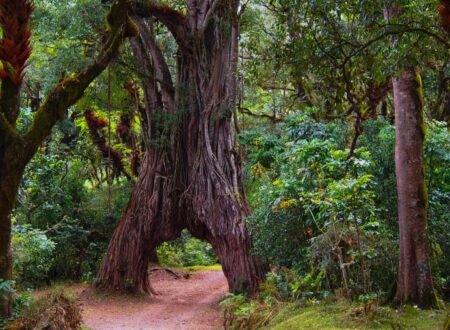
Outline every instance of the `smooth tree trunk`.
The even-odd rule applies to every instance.
[[[425,134],[424,129],[422,89],[420,74],[413,69],[407,69],[400,77],[393,79],[393,85],[395,109],[396,140],[395,147],[395,162],[397,182],[399,227],[400,239],[400,256],[396,291],[394,299],[395,304],[411,303],[423,308],[435,307],[437,303],[433,285],[429,259],[429,251],[427,231],[427,202],[428,198],[424,178],[424,160],[423,147]]]
[[[138,5],[134,12],[142,19],[134,19],[139,24],[141,48],[134,45],[133,50],[138,62],[145,65],[139,69],[147,77],[142,79],[147,113],[143,121],[148,125],[150,141],[148,151],[150,161],[144,161],[135,191],[132,195],[127,209],[110,243],[107,255],[100,269],[98,279],[102,288],[125,290],[123,282],[128,275],[128,282],[136,283],[148,282],[148,278],[143,278],[147,269],[139,263],[139,270],[130,270],[120,279],[118,272],[119,260],[148,260],[148,253],[163,241],[175,238],[185,227],[196,237],[210,242],[220,260],[231,291],[255,294],[268,269],[251,252],[251,242],[245,221],[250,212],[242,187],[241,165],[235,150],[232,127],[232,114],[235,106],[238,30],[237,2],[216,1],[212,6],[207,0],[198,2],[188,1],[188,16],[184,15],[164,5]],[[172,82],[170,71],[148,24],[148,17],[156,18],[170,30],[178,44],[176,83]],[[170,181],[169,188],[162,191],[154,184],[142,184],[144,175],[151,182],[157,179],[161,171],[164,179]],[[156,206],[167,204],[173,213],[165,216]],[[159,203],[135,214],[158,198]],[[146,243],[137,249],[130,241]],[[163,165],[163,170],[155,171],[150,166],[157,167]],[[116,273],[116,282],[110,279]],[[139,257],[133,251],[138,251]],[[137,289],[143,286],[138,284]]]

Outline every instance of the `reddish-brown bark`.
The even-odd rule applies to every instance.
[[[188,1],[188,16],[175,22],[180,16],[171,9],[155,7],[136,7],[136,13],[144,17],[153,15],[169,28],[179,45],[177,68],[176,89],[173,83],[167,64],[144,18],[137,19],[141,34],[139,43],[133,43],[133,50],[140,68],[147,78],[143,79],[147,112],[142,121],[148,126],[143,130],[148,139],[146,159],[142,165],[137,187],[130,200],[128,208],[110,244],[107,256],[101,266],[98,277],[100,287],[125,290],[126,275],[135,284],[134,288],[141,291],[147,286],[146,269],[143,265],[121,277],[112,278],[111,273],[118,274],[119,261],[130,257],[133,262],[147,262],[150,251],[162,241],[175,238],[185,227],[196,237],[209,241],[218,255],[228,281],[230,290],[255,294],[267,269],[251,252],[251,242],[244,219],[250,212],[242,187],[240,163],[235,149],[231,121],[236,95],[235,75],[237,59],[238,25],[237,2],[227,3],[219,1],[211,8],[207,1],[197,3]],[[161,123],[168,126],[162,129],[158,120],[161,116],[167,120]],[[127,230],[132,232],[132,242],[127,236]],[[145,211],[136,211],[145,206],[149,208]],[[154,184],[158,180],[164,180],[164,184]],[[138,251],[140,255],[135,255],[131,250]]]
[[[176,170],[175,148],[170,149],[157,147],[153,141],[160,137],[154,124],[149,120],[164,107],[156,86],[155,79],[151,79],[152,71],[152,64],[145,50],[145,42],[141,35],[140,40],[132,40],[131,44],[140,69],[144,73],[143,84],[145,107],[139,108],[145,145],[145,150],[138,178],[126,210],[110,242],[107,254],[102,263],[98,273],[96,287],[103,289],[111,289],[131,292],[154,293],[148,278],[147,270],[149,259],[154,255],[155,247],[164,241],[173,240],[179,236],[183,228],[181,216],[187,217],[182,211],[178,196],[184,188],[178,186],[180,181],[175,178]],[[142,22],[136,20],[140,25],[142,35],[147,28]],[[172,139],[170,132],[168,139]]]
[[[173,181],[168,177],[172,171],[170,162],[161,161],[161,157],[151,157],[160,155],[147,153],[143,160],[142,169],[126,210],[110,242],[107,255],[103,261],[97,277],[98,281],[96,285],[100,288],[133,292],[154,293],[149,281],[147,272],[148,262],[156,246],[162,242],[175,239],[180,235],[182,227],[172,220],[177,219],[179,206],[173,196]]]
[[[425,135],[423,103],[423,92],[420,74],[413,68],[407,68],[400,76],[392,79],[394,102],[396,139],[395,146],[395,165],[397,185],[399,230],[400,238],[400,254],[395,296],[393,298],[394,305],[410,303],[423,308],[435,307],[437,303],[433,285],[429,259],[429,254],[427,226],[427,205],[428,197],[424,177],[424,154],[423,147]],[[384,16],[387,21],[402,14],[401,9],[394,3],[391,7],[384,10]],[[394,46],[399,40],[393,40]]]
[[[424,132],[422,88],[419,74],[413,69],[408,69],[400,77],[393,79],[395,110],[396,140],[395,149],[395,162],[397,182],[399,227],[400,235],[400,257],[396,293],[393,302],[397,304],[411,303],[423,308],[436,307],[436,301],[429,261],[429,252],[427,232],[427,193],[424,178],[423,154]]]

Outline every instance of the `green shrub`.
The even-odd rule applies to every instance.
[[[53,261],[48,272],[48,280],[72,280],[89,279],[95,274],[107,248],[110,239],[128,201],[132,187],[132,183],[118,180],[113,182],[110,192],[101,175],[97,178],[100,182],[93,181],[92,167],[86,161],[89,151],[84,140],[73,140],[70,146],[61,141],[66,135],[57,128],[47,146],[48,152],[39,152],[32,160],[26,169],[19,192],[15,211],[16,223],[22,225],[28,225],[45,233],[48,239],[54,242],[57,246],[53,254]],[[94,168],[102,168],[101,164],[93,164]],[[111,210],[108,206],[111,201]]]
[[[3,299],[7,298],[15,291],[14,288],[14,281],[5,281],[4,279],[0,278],[0,298]],[[7,319],[3,318],[0,315],[0,329],[3,329],[7,321]]]
[[[5,281],[5,280],[0,278],[0,297],[3,299],[15,291],[14,288],[15,281]]]
[[[224,327],[228,330],[240,329],[253,330],[260,329],[268,323],[273,315],[274,315],[283,304],[269,295],[265,296],[260,296],[259,299],[249,300],[243,295],[237,295],[231,294],[220,303],[220,304],[223,309],[224,315]]]
[[[347,290],[356,295],[373,292],[388,291],[393,280],[397,262],[396,229],[390,224],[392,213],[384,210],[387,196],[379,186],[384,182],[383,172],[389,170],[393,160],[386,161],[383,157],[391,154],[392,132],[388,124],[381,122],[368,127],[368,135],[374,135],[379,128],[377,139],[385,142],[376,145],[387,149],[381,151],[371,148],[356,148],[350,158],[350,151],[342,141],[345,130],[341,125],[317,122],[299,115],[295,120],[290,120],[285,124],[280,138],[285,148],[277,156],[269,169],[262,175],[258,173],[260,188],[251,199],[256,201],[253,215],[248,220],[250,230],[254,239],[254,251],[278,269],[285,267],[295,269],[301,274],[318,274],[324,270],[322,287],[332,291],[339,289],[344,282]],[[396,185],[390,175],[386,183]],[[379,127],[386,129],[383,134]]]
[[[157,250],[158,260],[160,264],[169,267],[179,267],[183,266],[183,264],[180,256],[182,252],[179,247],[172,243],[168,242],[164,242],[159,246]]]
[[[22,288],[43,286],[48,278],[48,273],[53,260],[55,249],[55,243],[51,240],[41,231],[34,229],[29,226],[19,226],[15,225],[13,231],[12,243],[14,260],[13,269],[14,278],[18,286]]]
[[[194,266],[210,266],[215,264],[218,262],[216,254],[209,243],[197,239],[191,236],[187,231],[183,231],[180,238],[172,242],[164,242],[157,250],[159,262],[163,265],[171,267]]]

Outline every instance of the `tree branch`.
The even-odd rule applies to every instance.
[[[262,118],[267,119],[275,123],[278,123],[283,121],[283,118],[280,118],[272,115],[264,114],[259,114],[253,113],[253,112],[246,108],[240,107],[239,109],[242,114],[250,115],[250,116],[258,118]]]
[[[26,158],[30,159],[44,139],[51,134],[52,127],[59,121],[65,117],[65,110],[77,102],[82,97],[85,90],[96,77],[101,74],[118,51],[124,40],[127,37],[135,35],[137,29],[134,23],[130,19],[128,15],[128,0],[116,0],[112,5],[107,17],[110,29],[110,34],[108,39],[95,60],[83,71],[63,80],[49,93],[37,112],[34,118],[33,123],[24,137]]]
[[[186,16],[167,5],[152,3],[149,5],[141,2],[133,1],[133,10],[135,14],[144,18],[147,17],[154,17],[164,25],[165,25],[174,37],[177,43],[183,50],[187,50],[191,49],[191,47],[188,39],[187,26],[187,20]]]
[[[206,13],[201,26],[200,29],[200,30],[204,31],[206,28],[212,15],[217,7],[220,1],[221,0],[213,0],[212,4],[211,5]]]
[[[176,112],[175,99],[175,90],[169,68],[165,59],[162,53],[146,23],[145,20],[141,18],[136,20],[137,23],[140,29],[141,35],[140,41],[142,42],[142,45],[150,51],[156,78],[161,88],[162,99],[167,111],[172,112]],[[146,53],[145,49],[142,50]]]

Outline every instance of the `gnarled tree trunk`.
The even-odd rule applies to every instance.
[[[110,242],[107,255],[104,259],[99,271],[97,286],[101,288],[135,292],[154,293],[149,281],[147,271],[150,256],[158,244],[164,241],[173,240],[180,235],[182,227],[177,225],[178,207],[177,202],[174,198],[171,176],[171,164],[165,161],[156,154],[146,153],[142,162],[140,175],[128,204],[126,211],[119,224]]]
[[[153,40],[148,27],[142,19],[134,18],[141,31],[141,35],[138,39],[131,42],[133,50],[139,71],[143,73],[144,106],[139,106],[145,150],[138,179],[125,212],[110,242],[107,253],[100,267],[97,277],[98,281],[96,286],[102,289],[112,289],[120,291],[138,292],[151,294],[155,293],[150,284],[147,271],[149,260],[158,245],[163,242],[175,239],[180,235],[183,228],[183,222],[181,218],[182,206],[179,196],[185,187],[179,185],[183,182],[176,178],[180,174],[176,169],[177,157],[176,153],[178,145],[174,139],[175,130],[168,132],[162,132],[155,118],[162,113],[165,104],[173,115],[173,107],[164,102],[162,94],[167,98],[165,91],[161,93],[158,89],[154,75],[154,68],[146,48],[151,47]],[[133,92],[138,96],[138,89]]]
[[[244,219],[251,213],[242,188],[241,169],[233,138],[231,120],[235,103],[236,88],[235,75],[237,57],[238,27],[237,16],[228,12],[237,12],[237,8],[217,7],[202,36],[192,42],[193,53],[184,54],[179,64],[179,83],[189,87],[189,110],[184,122],[183,132],[189,167],[189,189],[186,195],[194,213],[195,226],[202,226],[206,239],[211,243],[221,262],[231,290],[253,294],[257,292],[259,283],[263,280],[267,269],[251,253],[251,243]],[[216,36],[212,41],[209,36]]]
[[[415,304],[423,308],[435,307],[437,303],[432,280],[429,259],[429,252],[427,230],[427,202],[428,198],[425,184],[423,158],[424,128],[422,90],[420,75],[413,69],[408,69],[400,77],[393,79],[395,110],[396,139],[395,148],[395,161],[398,197],[398,209],[400,240],[400,257],[397,282],[397,287],[394,302],[398,304],[408,303]]]
[[[244,219],[250,212],[242,187],[241,168],[234,144],[231,124],[236,94],[236,69],[238,49],[238,1],[216,1],[212,4],[205,0],[197,2],[187,1],[188,15],[184,15],[166,6],[136,4],[135,13],[142,19],[135,19],[140,28],[140,48],[135,45],[133,49],[138,61],[147,68],[145,76],[151,79],[143,79],[150,131],[150,150],[154,150],[156,145],[160,147],[161,136],[165,137],[165,153],[151,151],[154,164],[171,163],[171,169],[165,167],[164,175],[172,180],[170,199],[150,185],[141,186],[142,176],[156,177],[156,173],[143,168],[136,189],[142,193],[133,193],[127,210],[110,244],[107,256],[101,267],[98,278],[104,288],[123,289],[123,285],[114,285],[110,273],[118,274],[118,260],[127,258],[134,247],[129,241],[125,228],[142,236],[134,236],[134,241],[147,243],[140,251],[142,257],[132,256],[132,259],[148,260],[146,253],[161,242],[175,237],[183,228],[187,228],[194,236],[209,241],[218,255],[231,290],[255,294],[268,269],[251,252],[251,243]],[[176,84],[173,84],[168,66],[144,18],[154,16],[170,30],[178,44]],[[137,222],[130,209],[139,209],[150,202],[152,195],[162,198],[161,203],[169,203],[176,213],[183,213],[183,219],[179,216],[155,216],[158,212],[142,213]],[[135,276],[129,280],[135,283],[148,280],[141,277],[144,272],[140,267],[139,274],[129,272],[127,276]],[[157,127],[168,124],[168,134]],[[133,226],[153,229],[144,231]],[[153,164],[145,161],[143,167]],[[145,193],[142,189],[151,189]]]

